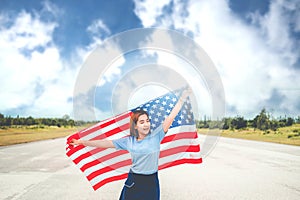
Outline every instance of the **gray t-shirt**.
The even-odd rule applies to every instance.
[[[153,132],[149,133],[144,139],[139,141],[134,137],[130,136],[118,139],[112,141],[114,145],[117,150],[126,150],[130,152],[132,159],[132,164],[131,169],[134,173],[143,174],[152,174],[158,171],[158,162],[160,151],[160,143],[164,137],[165,133],[161,124],[160,126],[156,128]]]

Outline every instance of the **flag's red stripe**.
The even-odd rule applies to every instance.
[[[108,137],[118,133],[125,130],[129,129],[129,123],[127,123],[119,127],[117,127],[96,137],[95,137],[90,140],[97,140],[104,139]],[[66,153],[69,157],[76,152],[84,148],[84,146],[83,145],[79,145],[70,150]]]
[[[83,145],[80,145],[76,146],[68,151],[66,154],[69,158],[71,155],[84,148],[84,146]]]
[[[177,134],[166,136],[165,136],[161,143],[161,144],[177,140],[182,139],[193,139],[197,138],[197,132],[182,132]]]
[[[131,159],[126,159],[128,160],[124,160],[114,164],[100,169],[93,172],[87,176],[87,179],[90,181],[91,180],[97,176],[110,171],[115,170],[122,167],[127,166],[132,164],[132,163]]]
[[[160,158],[175,154],[182,152],[199,152],[200,150],[200,149],[199,145],[193,145],[187,146],[189,145],[183,145],[185,146],[180,146],[164,150],[160,152]]]
[[[202,158],[183,158],[185,159],[181,159],[169,162],[170,163],[166,163],[159,166],[159,170],[160,170],[174,166],[182,164],[187,164],[185,163],[193,164],[197,164],[202,163]]]
[[[102,163],[108,160],[121,155],[128,153],[128,151],[124,150],[119,150],[121,151],[117,151],[106,155],[102,157],[96,159],[88,163],[87,163],[80,168],[83,172],[84,171],[89,168],[94,166],[95,165]]]
[[[93,188],[95,191],[104,185],[110,182],[111,182],[124,179],[128,177],[128,173],[125,173],[117,176],[113,176],[105,179],[99,182],[93,186]]]
[[[104,148],[96,148],[88,152],[81,154],[81,155],[72,161],[76,164],[77,164],[82,160],[90,156],[98,153],[107,149]]]
[[[81,132],[79,132],[79,134],[82,138],[83,137],[89,134],[99,130],[108,126],[115,123],[120,121],[131,116],[130,115],[131,112],[127,112],[127,113],[122,114],[116,117],[115,117],[108,121],[103,123],[101,122],[99,122],[99,125],[87,130],[85,130]]]

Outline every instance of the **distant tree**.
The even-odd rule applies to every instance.
[[[232,119],[230,118],[224,118],[223,121],[224,121],[223,128],[225,130],[232,128],[231,127],[231,123]]]
[[[274,119],[270,121],[270,129],[274,131],[275,131],[280,127],[279,122],[280,121]]]
[[[292,126],[294,123],[294,119],[290,117],[288,117],[286,121],[286,126]]]
[[[30,116],[26,118],[25,123],[25,124],[29,126],[37,124],[35,123],[35,119],[32,117]]]
[[[66,114],[61,118],[65,120],[66,120],[66,121],[70,119],[70,116]]]
[[[253,127],[256,128],[260,129],[261,130],[266,130],[270,129],[270,117],[267,113],[266,109],[264,108],[263,108],[259,115],[256,116],[253,121]]]
[[[238,116],[234,118],[233,117],[231,124],[232,128],[239,129],[246,128],[247,126],[247,120],[244,119],[244,117]]]
[[[299,116],[295,119],[295,123],[300,124],[300,116]]]

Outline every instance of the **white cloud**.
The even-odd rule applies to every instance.
[[[299,73],[299,68],[292,67],[299,58],[299,46],[299,42],[292,37],[291,30],[298,30],[296,20],[299,16],[294,14],[299,6],[299,1],[290,1],[287,5],[285,1],[276,0],[271,2],[270,11],[263,15],[259,15],[258,12],[249,14],[253,20],[253,24],[249,24],[233,14],[229,7],[228,2],[224,0],[198,1],[195,0],[188,3],[185,8],[186,10],[181,9],[183,6],[180,1],[174,1],[173,13],[163,13],[157,9],[156,12],[147,12],[147,9],[140,9],[136,13],[142,21],[144,26],[147,27],[154,25],[168,27],[172,27],[185,33],[192,32],[195,40],[208,54],[212,59],[220,73],[224,85],[227,105],[231,108],[235,108],[231,114],[229,109],[227,114],[235,115],[238,114],[250,117],[258,113],[263,106],[276,110],[276,108],[289,113],[295,115],[300,112],[296,108],[298,103],[295,97],[300,97],[299,91],[300,79],[295,75]],[[266,102],[272,102],[271,96],[276,89],[283,97],[281,105],[267,105]],[[151,1],[135,1],[137,8],[143,7],[149,3],[156,4]],[[294,95],[291,95],[290,88],[294,88]],[[162,8],[157,5],[151,5],[151,7]],[[150,21],[150,19],[160,19],[160,21]],[[187,12],[187,14],[182,14],[182,12]]]
[[[134,0],[135,4],[135,8],[134,11],[136,14],[141,20],[144,27],[149,27],[155,25],[156,21],[156,17],[157,17],[163,14],[163,10],[162,9],[172,1],[170,0],[160,0],[159,2],[147,1]]]
[[[74,74],[65,67],[59,52],[58,47],[52,42],[53,33],[58,24],[54,22],[45,22],[40,19],[40,15],[36,12],[33,14],[22,11],[14,18],[8,19],[6,15],[1,15],[0,22],[2,27],[0,31],[0,66],[1,70],[0,79],[1,90],[0,97],[0,102],[1,112],[8,113],[12,110],[16,110],[14,114],[38,116],[61,116],[65,114],[70,114],[72,105],[68,100],[72,94],[72,90]],[[22,113],[18,113],[17,109],[22,110]]]
[[[17,17],[12,27],[2,32],[3,40],[10,42],[13,48],[17,48],[18,49],[23,48],[32,49],[39,46],[46,46],[51,40],[51,34],[56,26],[58,25],[54,23],[41,23],[41,21],[36,17],[34,17],[30,14],[23,11]]]
[[[126,60],[125,59],[122,50],[117,42],[106,38],[111,32],[107,26],[100,18],[92,22],[86,30],[92,38],[92,41],[86,46],[81,46],[75,49],[75,55],[81,59],[76,58],[77,63],[81,63],[77,74],[78,76],[74,85],[74,91],[73,96],[75,101],[73,103],[75,106],[73,110],[74,112],[74,118],[82,120],[91,120],[102,119],[111,116],[111,112],[101,110],[96,107],[103,104],[106,105],[107,98],[99,99],[95,99],[96,90],[99,93],[107,93],[107,91],[100,91],[102,90],[101,86],[106,84],[110,85],[114,85],[113,80],[121,75],[121,69]]]
[[[63,15],[63,10],[53,3],[48,0],[46,0],[41,2],[42,6],[42,8],[40,12],[42,14],[51,15],[55,18],[57,18]]]
[[[63,11],[49,1],[44,1],[40,10],[31,10],[31,12],[22,11],[16,15],[2,13],[0,16],[0,70],[1,68],[0,81],[1,88],[0,97],[0,112],[6,114],[15,114],[37,116],[61,117],[65,114],[73,115],[73,104],[72,100],[77,76],[89,55],[100,45],[103,43],[103,39],[111,32],[101,19],[95,20],[86,30],[92,38],[91,42],[85,46],[79,46],[71,53],[71,57],[68,61],[63,56],[59,50],[60,47],[55,44],[53,40],[53,35],[56,28],[60,25],[59,18]],[[111,81],[113,76],[120,74],[120,67],[125,61],[118,48],[113,50],[120,52],[119,59],[112,63],[112,67],[108,68],[102,78],[106,82]],[[96,81],[93,86],[97,85]],[[97,113],[101,112],[96,110]]]
[[[101,35],[101,32],[104,32],[109,34],[110,32],[110,30],[108,28],[101,19],[97,19],[99,20],[95,20],[89,27],[88,25],[87,31],[91,32],[93,34],[98,34],[100,33]]]

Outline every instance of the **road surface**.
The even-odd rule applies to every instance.
[[[203,163],[199,165],[182,165],[160,171],[159,175],[161,190],[161,200],[183,200],[188,199],[211,200],[252,199],[275,200],[287,199],[296,200],[300,199],[300,147],[261,142],[224,138],[220,137],[217,144],[211,153],[203,159]],[[52,140],[42,141],[3,147],[0,148],[0,200],[12,200],[16,199],[25,200],[70,200],[103,200],[118,199],[122,186],[124,181],[109,183],[95,192],[83,175],[64,153],[65,145],[64,146],[65,139],[56,139]]]

